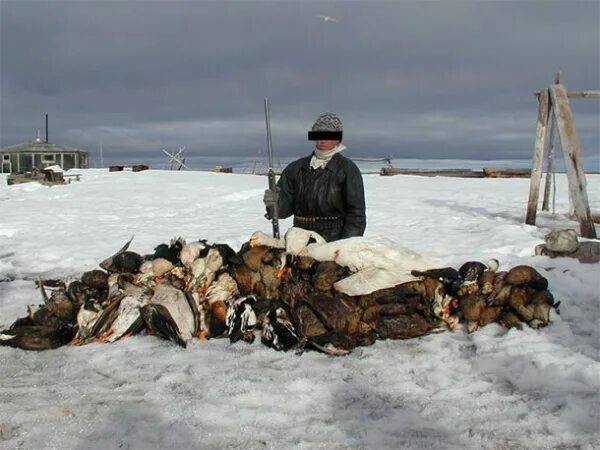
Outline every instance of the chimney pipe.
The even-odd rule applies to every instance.
[[[45,115],[46,125],[46,143],[48,143],[48,114]]]

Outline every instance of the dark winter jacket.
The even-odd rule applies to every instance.
[[[349,159],[337,153],[331,159],[324,168],[313,169],[309,166],[312,155],[302,158],[292,163],[285,168],[278,183],[279,193],[278,212],[279,218],[286,218],[294,214],[294,226],[314,230],[320,234],[328,241],[363,235],[366,226],[365,203],[364,190],[362,176],[357,166]]]

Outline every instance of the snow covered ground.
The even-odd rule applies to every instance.
[[[529,179],[468,179],[365,175],[369,237],[390,239],[456,267],[468,260],[500,259],[502,269],[519,264],[531,264],[550,280],[550,289],[561,302],[561,313],[547,329],[507,332],[494,324],[468,336],[463,330],[404,341],[380,341],[371,347],[359,348],[347,357],[333,358],[317,353],[279,353],[258,343],[229,345],[228,340],[195,341],[185,350],[150,336],[135,336],[110,345],[100,343],[36,353],[0,347],[0,448],[40,449],[187,448],[218,449],[364,449],[454,449],[600,448],[600,266],[533,255],[533,249],[552,228],[577,227],[567,216],[568,202],[565,175],[558,175],[556,216],[538,212],[538,228],[523,224],[529,185]],[[40,277],[80,276],[135,235],[131,249],[144,254],[175,236],[225,242],[237,249],[256,230],[270,231],[260,200],[267,181],[263,176],[159,171],[111,173],[84,169],[81,182],[51,187],[34,184],[7,186],[0,177],[0,280],[13,280],[0,283],[0,328],[25,313],[26,304],[42,302],[33,280]],[[600,175],[587,176],[591,210],[600,211]]]

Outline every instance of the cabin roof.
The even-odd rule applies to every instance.
[[[0,148],[0,153],[85,153],[89,153],[85,150],[64,145],[60,145],[43,141],[32,141],[28,142]]]

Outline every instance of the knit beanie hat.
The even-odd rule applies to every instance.
[[[308,132],[308,139],[313,141],[320,140],[334,140],[341,141],[343,134],[343,128],[341,120],[338,116],[332,113],[325,113],[320,115],[312,126],[312,130]]]

